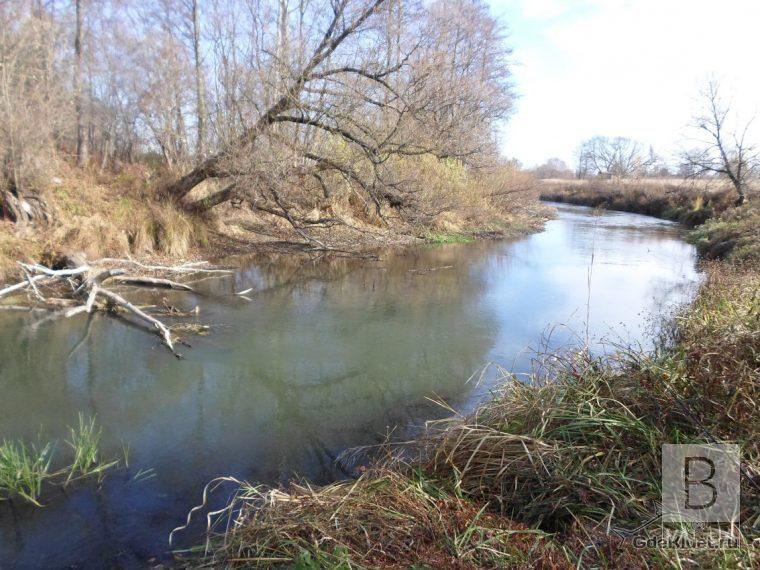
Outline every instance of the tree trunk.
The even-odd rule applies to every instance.
[[[193,44],[195,63],[196,95],[197,101],[196,112],[197,110],[197,132],[196,155],[199,159],[203,159],[206,153],[205,148],[206,135],[205,130],[205,117],[206,113],[205,104],[205,93],[204,78],[201,59],[201,51],[200,24],[198,8],[198,0],[192,0],[192,7],[193,33]]]
[[[234,183],[206,197],[192,203],[188,206],[188,210],[198,213],[206,211],[233,198],[237,193],[237,187]]]
[[[17,190],[5,190],[0,193],[0,219],[7,219],[20,225],[28,223],[43,222],[49,221],[50,216],[45,203],[37,193],[22,193]]]
[[[219,177],[225,175],[220,168],[220,164],[227,154],[222,152],[208,158],[188,173],[180,178],[175,182],[164,188],[163,193],[177,200],[181,200],[194,188],[199,184],[209,178]],[[289,108],[292,99],[289,95],[285,95],[268,110],[266,114],[259,119],[253,127],[248,129],[227,148],[240,149],[254,143],[262,131],[274,122],[275,117],[280,113]]]
[[[87,163],[88,157],[87,135],[85,131],[84,118],[83,91],[83,56],[82,52],[83,22],[83,0],[75,0],[76,23],[74,47],[75,55],[75,75],[74,80],[75,102],[76,124],[76,151],[77,165],[81,167]]]

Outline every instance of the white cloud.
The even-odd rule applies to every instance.
[[[564,0],[534,0],[530,2],[523,2],[521,9],[522,16],[527,19],[535,19],[544,20],[557,17],[567,12],[569,8]]]
[[[651,145],[664,154],[672,153],[677,147],[696,105],[697,88],[711,74],[721,79],[725,93],[731,94],[738,109],[747,116],[760,110],[760,78],[756,60],[760,55],[760,35],[756,32],[760,17],[760,3],[752,0],[725,0],[719,3],[711,0],[524,0],[508,4],[503,0],[492,0],[494,12],[504,17],[512,31],[512,42],[519,65],[515,70],[515,79],[521,96],[516,114],[506,129],[504,153],[516,156],[528,164],[540,162],[553,155],[571,161],[574,150],[582,139],[598,134],[629,136]]]

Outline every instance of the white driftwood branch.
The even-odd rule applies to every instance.
[[[17,291],[25,289],[33,285],[36,291],[36,282],[40,281],[49,277],[67,277],[84,274],[91,269],[86,265],[71,269],[54,270],[40,265],[18,262],[27,277],[25,280],[13,285],[0,289],[0,298]],[[31,276],[28,274],[36,274]]]
[[[180,356],[175,351],[170,329],[157,319],[149,315],[119,295],[108,290],[96,286],[97,295],[105,297],[113,302],[117,305],[122,307],[136,316],[154,326],[162,337],[165,343],[175,356]]]
[[[70,318],[76,315],[86,312],[88,312],[88,307],[85,305],[81,305],[83,306],[78,306],[71,309],[65,312],[65,316],[66,318]]]
[[[57,277],[64,277],[84,274],[92,269],[89,265],[82,265],[75,268],[71,268],[56,270],[37,264],[28,264],[19,262],[19,265],[32,273],[39,273],[50,276]]]
[[[176,290],[189,291],[191,292],[195,290],[188,285],[167,279],[146,277],[120,276],[112,279],[113,282],[127,285],[166,288]]]
[[[205,273],[232,274],[233,270],[219,269],[206,269],[199,266],[204,265],[208,262],[189,262],[175,266],[148,265],[141,263],[131,259],[109,258],[102,258],[96,263],[105,263],[128,264],[134,265],[143,269],[151,271],[162,271],[178,273]]]
[[[106,288],[103,283],[110,280],[120,285],[158,287],[184,291],[195,291],[190,285],[161,277],[150,277],[128,274],[124,267],[110,267],[106,264],[129,264],[135,272],[140,269],[161,274],[177,273],[182,274],[206,273],[219,276],[233,273],[229,270],[203,268],[206,262],[185,263],[174,267],[143,264],[130,259],[105,258],[96,262],[88,262],[82,258],[77,267],[62,269],[53,269],[37,264],[19,263],[26,280],[0,289],[0,298],[15,292],[27,290],[34,292],[37,306],[43,306],[48,309],[63,309],[35,323],[35,327],[42,323],[60,317],[68,318],[84,313],[111,308],[118,308],[153,327],[171,352],[178,357],[170,328],[159,320],[120,295]],[[58,294],[44,297],[37,287],[37,283],[49,284]],[[100,297],[107,302],[97,302]]]
[[[0,298],[1,298],[13,292],[25,289],[29,287],[29,281],[27,280],[22,281],[22,282],[0,289]],[[31,277],[31,281],[34,282],[39,281],[46,278],[46,275],[36,275]]]

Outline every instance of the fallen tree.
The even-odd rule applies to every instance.
[[[186,276],[207,273],[222,276],[233,272],[225,269],[208,268],[206,262],[185,263],[177,266],[146,265],[129,259],[106,258],[91,262],[83,258],[66,259],[63,267],[56,269],[37,264],[18,263],[24,278],[21,282],[0,289],[0,298],[26,293],[30,308],[41,308],[59,312],[55,316],[70,318],[79,314],[100,311],[122,317],[126,316],[134,318],[159,336],[166,347],[177,357],[181,357],[175,347],[181,340],[172,333],[173,328],[149,313],[149,308],[136,305],[120,294],[106,287],[107,283],[128,287],[162,288],[190,292],[195,290],[189,285],[168,278],[173,275],[182,275]],[[161,315],[184,316],[179,312],[168,312],[164,310]]]

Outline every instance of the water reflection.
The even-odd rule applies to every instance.
[[[595,343],[605,334],[643,342],[643,318],[689,296],[696,280],[693,248],[682,241],[674,225],[639,216],[613,213],[595,216],[585,208],[560,206],[560,216],[543,233],[515,242],[486,242],[385,253],[377,263],[347,259],[313,262],[303,258],[248,260],[232,278],[202,281],[194,298],[164,293],[144,300],[201,308],[200,321],[216,325],[211,335],[194,339],[181,362],[174,359],[151,337],[128,325],[95,315],[85,336],[86,320],[49,322],[35,328],[39,314],[2,315],[0,334],[0,436],[60,438],[80,410],[97,417],[104,430],[106,453],[117,454],[124,443],[130,447],[130,470],[108,479],[102,489],[84,486],[64,494],[56,491],[44,510],[0,503],[0,566],[39,567],[71,564],[135,566],[155,555],[165,555],[167,532],[180,522],[208,479],[225,474],[269,482],[282,482],[296,473],[319,481],[343,475],[333,459],[344,448],[377,441],[396,426],[413,426],[437,413],[426,398],[436,395],[462,408],[473,404],[489,386],[463,382],[488,360],[523,371],[530,367],[530,352],[551,325],[563,324],[550,337],[555,346],[587,334]],[[155,468],[156,478],[136,483],[129,478],[141,468]],[[253,287],[250,303],[233,293]]]

